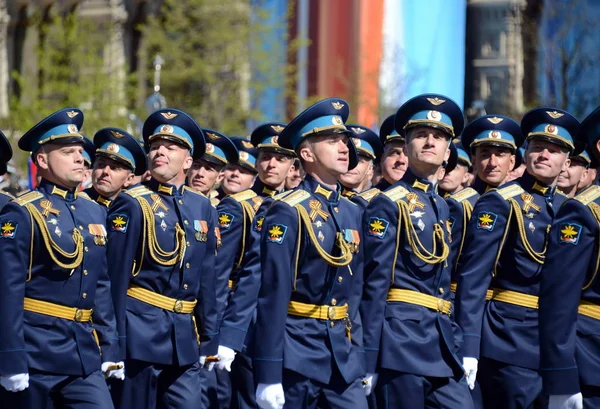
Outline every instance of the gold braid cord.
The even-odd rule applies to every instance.
[[[407,240],[414,254],[422,261],[429,264],[437,264],[445,261],[449,254],[449,247],[444,239],[444,229],[439,223],[434,223],[433,244],[432,252],[430,252],[424,247],[419,239],[413,224],[410,218],[410,214],[408,204],[402,200],[398,200],[397,203],[399,211],[399,219],[400,221],[403,217],[406,222],[406,232]],[[442,249],[440,255],[436,255],[438,245],[438,241],[441,245]]]
[[[246,240],[246,235],[247,227],[253,220],[255,215],[255,211],[252,205],[246,201],[242,201],[240,204],[242,208],[244,214],[242,218],[243,220],[243,231],[241,240],[242,240],[241,244],[240,255],[235,265],[234,270],[238,270],[241,266],[245,254]]]
[[[150,257],[157,263],[164,266],[172,266],[183,260],[186,249],[186,238],[184,228],[183,230],[178,222],[175,227],[175,237],[176,245],[174,250],[170,252],[164,251],[160,246],[157,239],[155,227],[155,219],[154,214],[150,205],[144,198],[138,197],[137,199],[140,204],[142,210],[144,226],[144,235],[148,237],[147,246]],[[142,256],[140,260],[140,268],[143,261],[144,246],[142,249]],[[139,273],[139,268],[137,272]]]
[[[349,244],[344,239],[343,234],[337,231],[336,235],[335,245],[340,248],[341,252],[340,256],[336,257],[329,254],[321,247],[315,234],[310,217],[306,209],[300,205],[296,205],[297,212],[307,231],[311,240],[320,256],[329,264],[335,267],[344,267],[350,264],[353,258],[352,252]]]
[[[468,223],[470,220],[472,215],[473,207],[469,201],[466,200],[462,202],[463,212],[463,220],[462,233],[461,240],[459,246],[459,250],[456,256],[455,265],[455,270],[458,265],[458,262],[463,249],[464,243],[466,236],[466,231]]]
[[[584,291],[591,286],[594,281],[597,274],[598,269],[600,266],[600,251],[597,251],[597,257],[593,275],[583,288]],[[600,206],[594,203],[588,205],[600,229]],[[598,248],[600,248],[600,237],[598,237]]]
[[[75,250],[71,254],[65,251],[52,239],[44,218],[37,208],[32,204],[26,204],[25,206],[38,226],[44,243],[51,259],[60,267],[64,269],[74,269],[80,266],[83,259],[84,247],[84,239],[80,231],[76,228],[73,229],[72,238],[75,245]],[[70,261],[65,263],[59,260],[58,256]]]
[[[517,222],[519,233],[525,249],[532,259],[539,264],[543,264],[545,259],[545,255],[547,248],[547,236],[544,240],[544,249],[540,252],[536,252],[530,244],[527,238],[526,234],[525,225],[521,209],[518,203],[515,199],[510,198],[509,201],[513,209]],[[550,227],[549,225],[546,233],[548,233]]]

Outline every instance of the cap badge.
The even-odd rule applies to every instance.
[[[351,130],[356,134],[361,134],[367,131],[364,130],[364,129],[356,127],[351,127]]]
[[[551,124],[549,124],[545,126],[545,132],[556,135],[558,134],[558,129],[555,125]]]
[[[107,151],[115,153],[118,153],[120,149],[118,145],[116,144],[112,143],[108,145],[107,150]]]
[[[211,143],[207,143],[206,146],[206,152],[209,153],[213,153],[215,149],[213,144]]]
[[[565,115],[556,111],[546,111],[546,112],[551,118],[556,119],[561,117]]]
[[[114,137],[118,139],[122,138],[125,136],[121,133],[116,131],[110,131],[110,132],[113,136]]]
[[[169,112],[161,112],[161,114],[164,118],[169,119],[169,120],[174,118],[178,116],[178,114]]]
[[[343,125],[343,121],[342,121],[341,117],[337,116],[333,116],[332,119],[332,123],[335,125]]]
[[[501,137],[501,133],[497,130],[491,130],[489,134],[489,138],[496,139],[502,139]]]
[[[504,120],[504,118],[500,118],[493,116],[495,117],[487,118],[489,122],[490,122],[496,125]]]
[[[438,106],[446,102],[446,100],[436,97],[434,98],[427,98],[428,101],[435,106]]]
[[[272,125],[271,127],[275,132],[280,133],[282,130],[283,132],[284,127],[282,126],[276,125]]]
[[[77,133],[78,131],[78,130],[77,126],[73,124],[69,124],[67,128],[68,132],[71,133]]]
[[[339,110],[343,108],[344,106],[345,105],[341,103],[336,101],[337,102],[332,102],[331,105],[337,110]]]
[[[427,119],[431,120],[438,121],[441,119],[441,115],[440,112],[433,110],[432,110],[427,113]]]
[[[173,133],[173,127],[170,125],[164,125],[160,128],[160,132],[169,133]]]

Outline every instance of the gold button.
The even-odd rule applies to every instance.
[[[332,299],[331,301],[331,305],[335,306],[337,304],[337,300],[336,299]]]
[[[88,275],[88,270],[84,269],[83,272],[84,275]]]
[[[191,244],[188,240],[186,243],[186,247],[187,245],[188,247],[192,245]]]
[[[330,321],[330,327],[332,327],[333,328],[335,324],[335,322],[334,321]]]
[[[187,225],[188,225],[188,220],[184,220],[184,224]]]
[[[338,277],[338,282],[342,283],[341,282],[343,281],[343,277],[341,276]]]
[[[190,262],[186,263],[186,268],[190,268],[190,263],[188,263]]]
[[[444,294],[444,289],[440,287],[439,290],[440,294]]]
[[[338,207],[334,207],[334,212],[338,213],[339,211]]]
[[[181,200],[178,200],[178,202],[181,206],[183,204],[183,200],[179,199]]]
[[[75,210],[75,206],[73,205],[72,205],[69,207],[73,210]]]
[[[89,249],[86,245],[84,248],[85,253],[86,252],[90,251],[89,250]]]
[[[79,228],[81,230],[83,230],[83,226],[80,225]]]
[[[83,297],[84,299],[87,297],[87,293],[83,293],[82,295],[82,299]]]
[[[174,306],[173,311],[180,314],[183,309],[183,304],[181,300],[177,300]]]
[[[183,288],[187,290],[188,289],[188,285],[186,283],[185,285],[184,283]]]

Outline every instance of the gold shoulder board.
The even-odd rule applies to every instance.
[[[502,198],[506,200],[510,198],[512,198],[521,194],[525,192],[523,188],[519,185],[518,184],[514,184],[507,187],[499,189],[496,191]]]
[[[396,201],[401,199],[405,197],[408,192],[408,190],[401,186],[398,186],[394,188],[389,190],[388,190],[382,193],[385,195],[393,201]]]
[[[290,194],[282,198],[281,201],[293,207],[294,206],[302,202],[312,196],[311,195],[310,193],[302,189],[299,189],[294,191]]]
[[[256,196],[256,193],[250,189],[249,189],[229,196],[231,197],[238,202],[241,202],[247,200]]]
[[[14,202],[22,206],[44,197],[44,196],[41,192],[37,191],[31,191],[15,199],[14,198]]]
[[[450,196],[453,198],[453,199],[460,203],[461,202],[470,198],[478,194],[478,192],[472,188],[468,187]]]
[[[205,195],[200,192],[193,189],[188,186],[183,186],[183,191],[193,193],[200,196],[205,197],[206,197]]]
[[[600,195],[600,186],[596,185],[592,185],[580,193],[575,196],[574,199],[579,201],[586,206],[595,201]]]
[[[376,188],[372,188],[358,194],[359,196],[368,202],[370,202],[371,201],[373,197],[377,196],[377,195],[382,192],[378,189]]]
[[[144,186],[139,186],[132,189],[126,190],[124,192],[134,198],[136,198],[145,194],[152,193],[152,191],[146,187]]]

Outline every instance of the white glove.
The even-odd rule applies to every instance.
[[[548,409],[583,409],[583,400],[581,392],[573,395],[550,395]]]
[[[215,365],[215,361],[211,361],[207,363],[206,360],[207,356],[200,356],[199,361],[200,366],[205,369],[209,371],[212,371]]]
[[[256,394],[256,401],[261,409],[282,409],[285,403],[284,393],[283,389],[282,384],[267,384],[259,383],[257,387]]]
[[[235,351],[228,347],[219,345],[218,347],[218,351],[217,355],[220,359],[216,364],[217,369],[224,370],[224,368],[227,372],[231,372],[231,365],[234,360],[236,353]]]
[[[22,373],[20,374],[15,374],[0,376],[0,385],[8,391],[15,392],[19,392],[24,390],[29,387],[29,373]]]
[[[363,380],[363,385],[364,391],[366,396],[369,396],[375,388],[378,378],[378,374],[371,373],[367,373]]]
[[[463,367],[465,371],[466,380],[468,385],[471,390],[473,390],[475,386],[475,382],[478,368],[478,361],[476,358],[468,357],[463,357]]]
[[[108,361],[101,364],[101,370],[104,374],[106,378],[112,378],[122,380],[124,380],[125,376],[125,367],[122,361],[117,363]],[[118,365],[120,367],[115,369]]]

